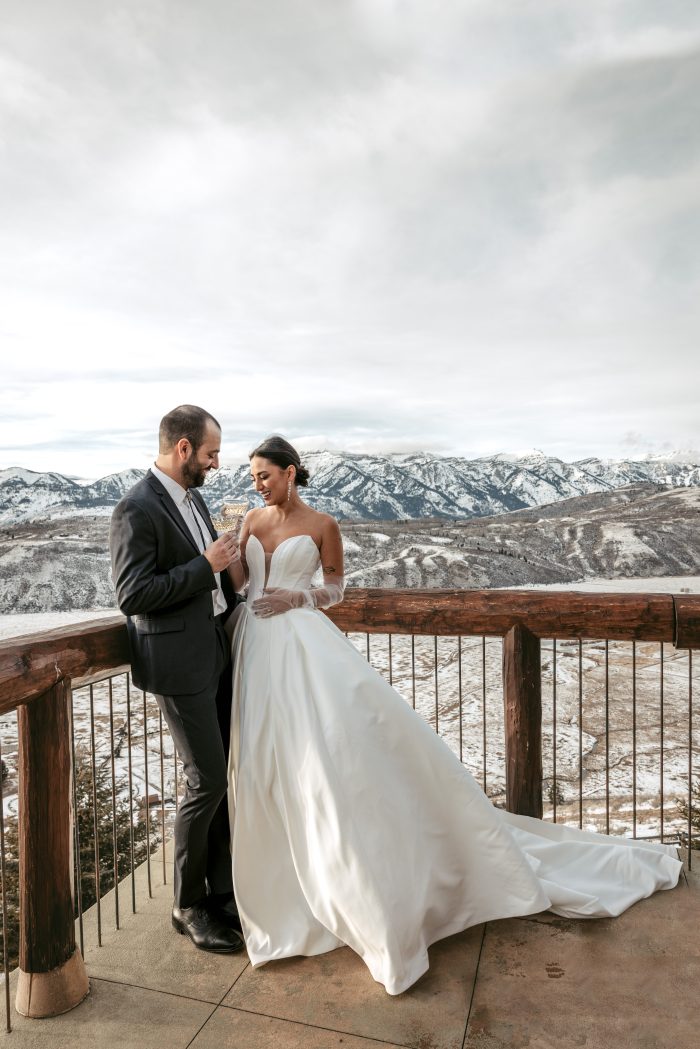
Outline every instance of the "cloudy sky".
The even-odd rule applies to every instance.
[[[279,430],[305,448],[387,451],[420,449],[471,456],[536,448],[569,460],[589,455],[634,456],[700,446],[700,6],[693,0],[242,0],[0,0],[0,206],[2,233],[0,309],[0,465],[59,470],[87,477],[151,462],[160,415],[182,401],[202,404],[223,422],[225,459],[239,462],[262,435]]]

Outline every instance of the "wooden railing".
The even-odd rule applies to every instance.
[[[73,687],[129,667],[127,632],[122,616],[0,642],[0,714],[18,709],[20,916],[19,976],[15,1008],[24,1015],[39,1017],[63,1013],[80,1002],[88,992],[88,980],[80,950],[76,947],[72,881],[70,694]]]
[[[331,617],[341,630],[374,633],[423,634],[446,636],[494,636],[503,638],[503,673],[506,767],[506,806],[510,812],[542,817],[542,721],[540,639],[646,641],[667,642],[683,648],[700,648],[700,597],[694,595],[634,594],[492,590],[479,591],[350,589],[342,605],[331,611]]]
[[[89,983],[75,938],[71,877],[71,783],[69,714],[71,689],[129,669],[129,655],[124,618],[116,616],[0,643],[0,714],[19,708],[20,968],[16,1006],[24,1015],[47,1016],[71,1009],[86,995]],[[512,811],[540,817],[542,813],[542,772],[540,638],[667,642],[681,648],[700,648],[700,596],[651,594],[594,594],[569,592],[348,589],[344,603],[328,612],[331,619],[345,632],[502,637],[506,740],[506,805]]]

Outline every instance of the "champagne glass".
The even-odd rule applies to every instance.
[[[218,515],[212,518],[215,527],[220,536],[223,533],[231,533],[236,540],[239,536],[243,520],[249,508],[249,504],[246,500],[242,502],[228,503],[223,504]]]

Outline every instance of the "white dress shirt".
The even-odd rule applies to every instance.
[[[180,512],[197,547],[201,553],[210,546],[213,541],[207,525],[198,511],[194,500],[188,497],[188,491],[161,470],[154,464],[151,468],[152,472],[162,484]],[[226,612],[227,604],[221,586],[220,573],[214,573],[216,581],[216,588],[212,590],[213,607],[215,615]]]

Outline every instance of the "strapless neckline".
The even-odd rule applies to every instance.
[[[278,544],[272,552],[266,551],[261,542],[255,534],[251,533],[248,539],[248,543],[251,539],[255,539],[265,556],[272,559],[277,551],[286,544],[296,539],[307,539],[311,541],[317,551],[318,551],[318,547],[312,537],[308,534],[303,533],[285,538]]]

